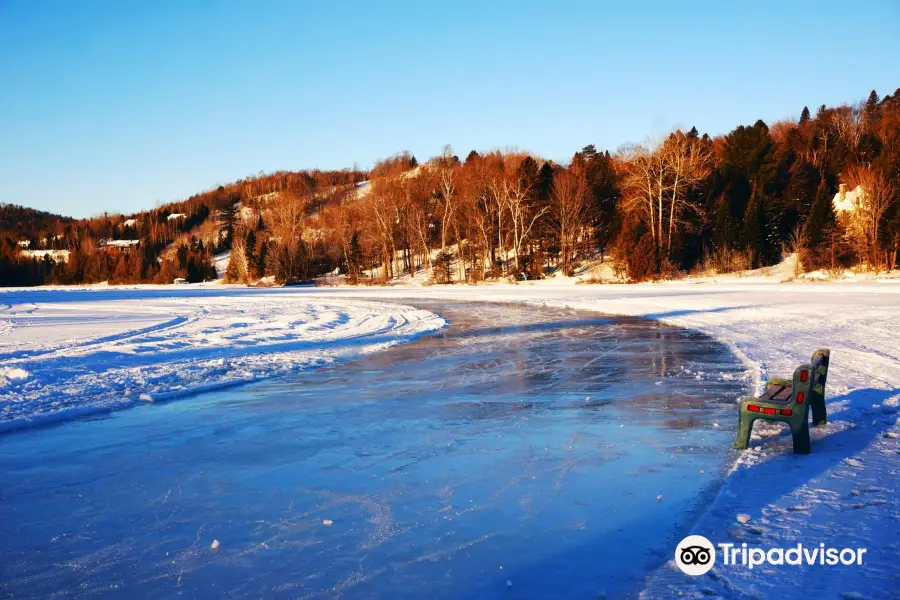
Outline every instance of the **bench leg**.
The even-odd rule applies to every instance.
[[[739,412],[739,421],[737,431],[737,437],[733,446],[734,449],[743,450],[748,448],[753,423],[755,419],[741,409]]]
[[[808,420],[805,417],[801,423],[789,423],[791,429],[793,440],[794,453],[808,455],[811,451],[811,446],[809,432]]]
[[[810,400],[810,407],[812,414],[812,418],[814,426],[825,425],[827,422],[827,417],[826,408],[823,395],[816,393],[812,393]]]

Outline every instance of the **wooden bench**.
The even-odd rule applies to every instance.
[[[738,430],[734,448],[743,450],[748,447],[753,424],[758,419],[785,422],[790,426],[793,438],[794,452],[798,454],[810,454],[809,413],[811,409],[814,425],[824,425],[827,419],[824,398],[824,390],[827,377],[830,354],[829,349],[819,349],[813,353],[810,363],[798,366],[791,379],[774,378],[768,381],[765,391],[760,397],[747,397],[742,400],[740,406]]]

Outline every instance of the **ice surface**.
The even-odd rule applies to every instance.
[[[688,529],[725,477],[732,432],[713,426],[731,414],[733,398],[747,388],[743,368],[725,348],[702,334],[640,319],[600,317],[595,313],[518,306],[424,303],[418,308],[448,316],[453,325],[447,331],[356,360],[174,403],[147,405],[96,420],[7,433],[0,445],[0,479],[8,482],[0,510],[0,546],[6,590],[16,598],[44,598],[64,588],[85,596],[280,598],[511,598],[593,598],[602,590],[611,597],[635,593],[647,573],[667,560],[670,548]],[[222,542],[218,552],[209,552],[212,539]]]
[[[832,349],[826,396],[830,423],[812,430],[812,455],[798,457],[791,452],[791,439],[785,427],[756,424],[750,451],[735,456],[734,468],[709,510],[699,520],[691,531],[715,542],[748,541],[768,549],[802,542],[811,546],[866,547],[869,551],[862,566],[828,568],[780,567],[769,573],[717,567],[703,577],[688,577],[666,566],[649,580],[642,598],[772,597],[837,599],[850,592],[868,598],[894,598],[900,586],[900,547],[895,539],[900,517],[900,453],[898,409],[900,396],[900,281],[888,279],[863,282],[781,283],[761,274],[751,277],[730,276],[654,284],[628,285],[577,285],[562,281],[527,283],[516,285],[444,286],[428,288],[418,292],[431,298],[463,298],[595,310],[609,313],[644,316],[706,332],[730,346],[752,370],[759,390],[769,376],[787,376],[819,346]],[[874,494],[878,501],[853,510],[850,492],[862,483],[887,490]],[[372,292],[354,289],[341,290],[344,296],[361,295],[390,299],[411,293],[400,287]],[[737,420],[736,405],[722,423],[731,432]],[[733,520],[736,513],[750,514],[753,520],[743,527]],[[809,505],[809,511],[788,511],[787,506]],[[861,462],[862,468],[846,464],[845,457]]]

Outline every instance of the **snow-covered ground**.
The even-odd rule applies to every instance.
[[[225,276],[230,259],[231,250],[227,251],[214,256],[213,263],[218,278],[222,280]]]
[[[276,375],[384,348],[442,328],[445,321],[431,313],[397,305],[351,300],[300,298],[283,290],[266,291],[192,287],[165,288],[149,286],[137,289],[48,289],[0,292],[0,430],[118,408],[144,401],[159,400]]]
[[[863,566],[770,567],[760,570],[718,565],[707,575],[690,579],[668,564],[649,578],[643,598],[695,597],[886,598],[899,589],[900,532],[900,474],[900,282],[892,280],[781,283],[783,273],[777,270],[748,277],[732,276],[643,285],[578,285],[564,278],[516,285],[296,288],[256,294],[227,286],[208,289],[208,296],[152,298],[142,291],[70,292],[23,291],[0,293],[0,305],[7,304],[0,321],[0,359],[4,368],[0,398],[6,423],[87,405],[118,407],[181,385],[190,390],[210,382],[238,381],[388,344],[442,326],[439,318],[410,309],[380,306],[354,299],[364,297],[392,302],[409,297],[517,302],[643,316],[703,331],[728,344],[747,365],[756,391],[772,376],[787,376],[818,347],[831,348],[832,358],[826,392],[830,423],[812,430],[813,453],[805,457],[792,454],[789,436],[778,426],[757,425],[751,450],[735,456],[735,465],[718,496],[692,530],[717,543],[746,543],[764,548],[797,546],[864,547],[868,549]],[[77,305],[64,300],[88,293]]]

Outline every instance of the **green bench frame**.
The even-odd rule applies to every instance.
[[[809,454],[811,450],[809,432],[809,413],[811,409],[814,425],[825,425],[827,418],[824,397],[824,390],[827,377],[830,354],[829,349],[818,349],[813,354],[809,363],[798,366],[794,372],[792,380],[777,378],[770,379],[767,383],[765,392],[759,397],[745,397],[740,404],[738,430],[734,448],[742,450],[748,448],[753,424],[757,419],[786,422],[792,431],[794,452],[798,454]]]

